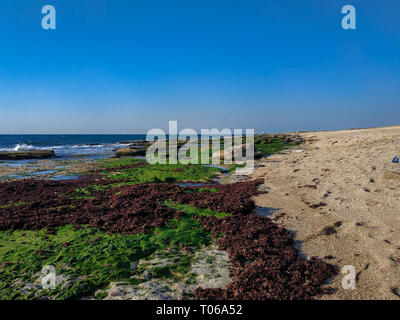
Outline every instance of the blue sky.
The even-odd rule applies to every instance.
[[[0,5],[0,133],[143,133],[152,128],[168,128],[168,120],[178,120],[178,128],[253,128],[257,131],[275,132],[280,131],[336,129],[400,124],[400,1],[352,0],[345,1],[327,0],[246,1],[204,0],[140,0],[1,0]],[[357,30],[341,29],[341,7],[350,3],[357,9]],[[41,8],[49,3],[57,9],[57,30],[41,29]]]

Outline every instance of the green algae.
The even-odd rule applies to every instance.
[[[283,136],[274,137],[270,137],[266,138],[261,136],[256,136],[254,142],[255,150],[260,151],[261,151],[265,154],[270,154],[279,153],[289,148],[301,144],[298,142],[286,142],[285,137]]]
[[[210,209],[203,209],[188,205],[175,202],[171,200],[166,200],[164,203],[165,205],[178,211],[182,211],[186,214],[194,216],[213,216],[219,218],[221,218],[232,215],[230,213],[220,212],[214,211]]]
[[[221,216],[221,214],[207,209],[200,209],[167,201],[166,205],[173,207],[186,213],[179,220],[173,219],[164,227],[156,228],[145,234],[126,235],[116,234],[108,234],[101,231],[83,226],[76,228],[71,225],[57,227],[54,234],[48,234],[46,230],[34,231],[18,230],[0,231],[0,299],[33,299],[43,297],[62,299],[76,298],[91,295],[97,290],[106,287],[110,282],[131,279],[133,284],[142,281],[132,277],[131,263],[140,259],[148,259],[157,253],[172,259],[173,263],[167,266],[148,269],[152,277],[174,277],[188,273],[190,269],[193,255],[182,250],[187,247],[195,249],[211,244],[212,234],[203,228],[193,215],[210,215]],[[56,274],[68,279],[68,285],[61,283],[53,290],[47,289],[23,290],[26,285],[34,283],[40,285],[38,281],[42,268],[46,265],[55,266]],[[140,267],[135,273],[143,273],[146,268]]]

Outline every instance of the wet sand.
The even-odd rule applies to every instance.
[[[283,154],[262,159],[251,178],[264,178],[266,193],[255,197],[258,214],[276,217],[283,226],[293,231],[303,254],[308,257],[317,256],[341,268],[346,265],[353,265],[357,274],[356,289],[343,289],[341,283],[345,274],[340,274],[331,281],[330,286],[336,290],[333,295],[325,295],[321,299],[399,299],[400,293],[400,164],[392,163],[393,156],[400,155],[400,126],[381,128],[327,132],[310,132],[300,134],[306,142],[302,145]]]

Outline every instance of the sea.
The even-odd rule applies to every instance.
[[[77,158],[105,158],[114,155],[114,150],[126,146],[130,142],[147,139],[145,134],[58,134],[42,134],[38,135],[0,135],[0,151],[18,151],[41,150],[54,150],[58,159]]]

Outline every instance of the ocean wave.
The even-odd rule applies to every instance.
[[[25,151],[36,150],[40,150],[67,149],[86,149],[110,147],[118,147],[122,145],[116,144],[84,144],[68,145],[64,145],[42,146],[34,146],[29,144],[23,143],[19,144],[17,144],[13,147],[5,148],[0,148],[0,150],[7,151]]]
[[[26,151],[35,150],[35,147],[31,145],[25,144],[18,144],[11,150],[14,151]]]
[[[88,144],[54,145],[44,145],[36,146],[29,143],[21,143],[23,142],[10,146],[0,146],[0,152],[30,151],[37,150],[54,150],[58,156],[69,156],[77,154],[108,154],[112,153],[114,149],[117,149],[125,146],[125,144],[113,143],[98,143]]]

